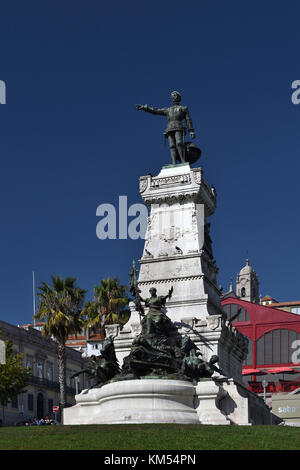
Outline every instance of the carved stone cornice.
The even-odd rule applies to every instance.
[[[161,204],[166,203],[170,205],[178,203],[182,204],[189,202],[193,202],[197,204],[204,204],[206,217],[214,213],[216,206],[216,194],[203,178],[203,172],[201,168],[190,168],[189,165],[183,165],[162,169],[161,173],[155,177],[148,175],[140,177],[139,186],[141,195],[146,205],[149,207],[153,204]]]
[[[152,284],[162,284],[179,282],[195,280],[202,279],[204,276],[204,274],[200,275],[194,276],[188,276],[176,277],[165,279],[167,278],[159,279],[155,279],[147,281],[138,281],[138,286],[146,286]]]

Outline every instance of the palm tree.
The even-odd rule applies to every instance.
[[[65,344],[67,339],[70,334],[76,334],[81,331],[84,324],[82,313],[83,304],[86,291],[76,286],[76,279],[71,277],[63,279],[59,276],[54,277],[51,274],[52,286],[44,282],[40,283],[38,294],[40,300],[37,312],[34,318],[45,322],[42,330],[42,334],[48,337],[52,337],[56,340],[58,347],[58,365],[61,409],[66,406],[66,348]]]
[[[104,326],[108,324],[120,323],[122,325],[128,321],[131,312],[125,308],[128,304],[129,301],[126,295],[127,287],[119,284],[118,278],[113,278],[108,277],[107,279],[103,279],[100,281],[100,285],[94,287],[94,300],[86,302],[83,312],[86,317],[86,322],[87,326],[92,328],[93,331],[101,330],[99,331],[104,334]]]

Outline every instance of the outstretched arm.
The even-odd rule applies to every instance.
[[[152,114],[165,115],[167,114],[167,108],[161,108],[149,107],[147,104],[143,105],[137,104],[136,107],[137,110],[142,110],[144,111]]]

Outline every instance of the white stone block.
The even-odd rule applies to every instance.
[[[124,424],[133,423],[137,424],[150,423],[174,423],[195,424],[199,423],[198,415],[194,407],[195,389],[192,383],[185,381],[157,379],[142,379],[140,380],[129,380],[112,383],[105,385],[99,389],[91,389],[76,396],[76,406],[64,409],[64,424]]]
[[[199,381],[196,388],[196,392],[197,400],[195,405],[199,419],[201,424],[218,425],[226,425],[231,424],[224,413],[218,408],[218,402],[228,394],[221,386],[216,384],[213,379],[208,379]]]

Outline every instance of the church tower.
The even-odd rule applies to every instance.
[[[259,303],[259,282],[258,277],[256,273],[253,268],[249,265],[249,261],[247,258],[246,262],[246,266],[243,267],[237,276],[236,283],[236,295],[242,299],[250,302]]]

